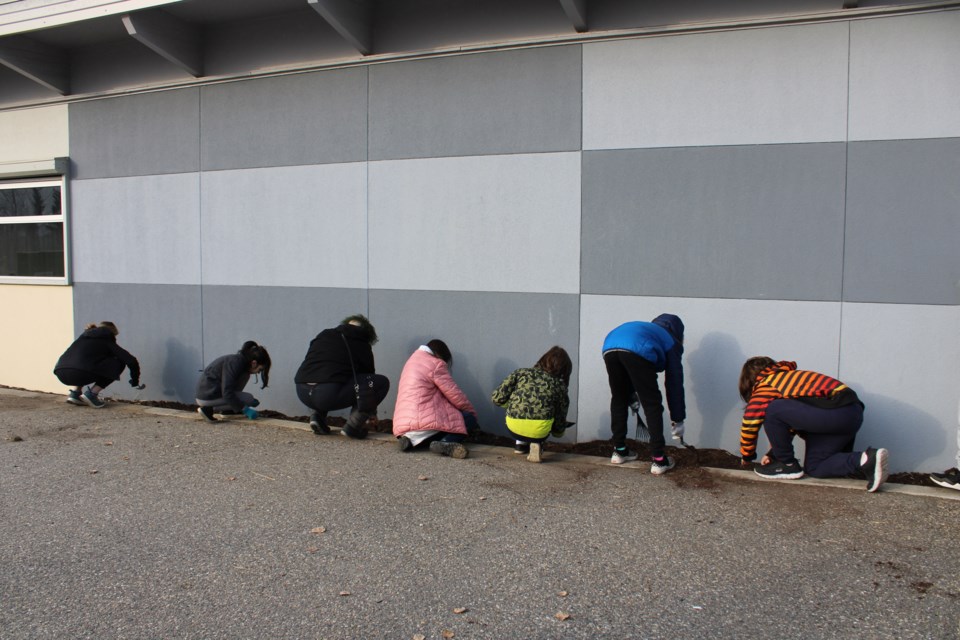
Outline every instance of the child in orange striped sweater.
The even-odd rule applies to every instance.
[[[750,466],[756,457],[756,441],[761,425],[772,447],[754,471],[763,479],[798,479],[806,473],[819,478],[852,476],[867,478],[867,491],[875,492],[887,477],[888,450],[869,448],[863,452],[853,452],[854,439],[862,424],[864,406],[854,391],[838,380],[817,372],[798,370],[795,362],[783,361],[778,362],[768,357],[755,357],[747,360],[742,368],[739,383],[740,397],[747,403],[741,427],[740,448],[742,466]],[[796,434],[806,441],[806,455],[802,469],[794,454],[792,439]]]

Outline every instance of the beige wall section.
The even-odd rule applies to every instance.
[[[0,163],[26,162],[68,156],[68,105],[56,105],[47,107],[0,112]],[[2,178],[2,166],[0,166],[0,178]]]
[[[74,339],[72,287],[62,286],[0,285],[0,306],[4,311],[0,316],[0,333],[8,338],[4,340],[3,367],[0,367],[0,385],[40,391],[63,392],[65,388],[52,373],[56,361]]]
[[[3,367],[0,367],[0,385],[43,391],[63,392],[64,388],[52,373],[55,362],[74,338],[72,287],[0,284],[0,332],[9,339],[4,340]],[[0,180],[4,163],[22,163],[68,156],[68,109],[66,104],[48,107],[0,112]]]

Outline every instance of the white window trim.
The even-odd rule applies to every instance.
[[[67,182],[65,175],[60,175],[30,178],[18,178],[10,180],[0,170],[0,189],[45,186],[55,186],[60,188],[61,202],[61,214],[56,216],[45,215],[39,216],[0,217],[0,225],[11,225],[45,223],[58,222],[62,223],[63,245],[64,276],[60,277],[40,276],[8,276],[0,275],[0,284],[39,285],[51,285],[62,286],[71,284],[69,229]]]

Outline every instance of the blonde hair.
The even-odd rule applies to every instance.
[[[113,334],[115,336],[117,336],[119,332],[117,326],[113,322],[109,321],[101,321],[99,324],[93,323],[86,325],[85,330],[88,330],[100,327],[109,329]]]

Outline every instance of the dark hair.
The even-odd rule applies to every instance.
[[[437,357],[444,361],[448,366],[452,366],[452,354],[446,343],[439,339],[431,339],[426,345],[434,354]]]
[[[535,367],[561,379],[565,385],[569,385],[570,378],[572,371],[572,362],[567,352],[561,347],[557,346],[553,346],[536,362]]]
[[[367,333],[367,340],[370,345],[374,345],[378,340],[377,332],[367,317],[361,314],[355,314],[344,318],[341,322],[341,324],[352,324],[360,327]]]
[[[749,402],[752,393],[757,381],[757,376],[765,369],[777,363],[771,357],[762,356],[748,358],[742,368],[739,380],[739,393],[744,402]]]
[[[260,376],[262,384],[261,388],[264,389],[268,386],[269,376],[269,372],[271,365],[271,360],[269,354],[265,348],[254,341],[248,341],[243,344],[240,352],[244,357],[248,364],[255,360],[262,366]]]

